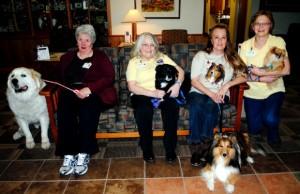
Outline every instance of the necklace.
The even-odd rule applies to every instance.
[[[80,59],[84,59],[92,56],[93,54],[93,50],[92,50],[87,53],[80,53],[78,50],[77,55]]]

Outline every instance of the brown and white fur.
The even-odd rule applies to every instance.
[[[225,191],[228,193],[234,192],[235,186],[236,181],[238,180],[242,163],[242,152],[245,152],[244,156],[246,157],[246,161],[250,163],[254,162],[252,158],[248,155],[250,151],[250,146],[248,146],[249,139],[247,135],[240,134],[242,139],[238,140],[239,138],[235,135],[222,135],[216,134],[213,142],[211,146],[211,151],[209,157],[208,157],[206,166],[201,170],[201,175],[204,179],[209,190],[214,192],[214,184],[216,179],[220,181],[224,184]],[[239,141],[243,141],[242,145],[239,144]]]
[[[206,76],[206,78],[209,82],[213,84],[217,84],[221,83],[222,80],[224,80],[225,73],[224,68],[222,64],[218,64],[212,63],[207,72],[205,78]]]
[[[286,55],[286,51],[277,47],[272,47],[267,54],[264,59],[264,69],[267,71],[281,71],[284,67],[284,59]]]
[[[26,148],[32,149],[35,145],[35,143],[29,127],[30,124],[40,124],[41,130],[41,147],[44,149],[48,149],[50,146],[48,135],[49,120],[46,102],[46,100],[44,96],[39,95],[40,90],[45,86],[44,82],[41,78],[40,74],[34,70],[23,67],[18,67],[20,68],[16,68],[9,74],[7,82],[7,89],[6,93],[9,106],[15,116],[16,121],[19,126],[18,131],[14,133],[13,138],[15,141],[25,135],[26,141]]]

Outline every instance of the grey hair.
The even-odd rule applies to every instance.
[[[95,30],[93,26],[89,24],[85,24],[78,26],[76,29],[75,33],[76,41],[77,39],[80,34],[84,34],[88,35],[91,39],[91,40],[93,44],[96,40],[96,35]]]
[[[154,45],[155,49],[155,51],[154,55],[157,59],[159,57],[161,53],[160,54],[159,48],[159,44],[155,36],[152,34],[148,32],[143,32],[145,33],[140,34],[137,39],[135,45],[131,51],[131,58],[138,57],[140,57],[140,50],[142,46],[143,42],[144,44],[145,39],[150,39],[151,43]]]

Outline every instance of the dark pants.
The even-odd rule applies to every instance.
[[[260,134],[263,126],[267,127],[268,131],[267,132],[267,138],[269,143],[275,143],[279,141],[280,141],[279,133],[280,111],[284,98],[284,94],[283,92],[279,92],[274,94],[265,99],[255,99],[244,97],[244,106],[247,120],[248,130],[250,134]]]
[[[140,145],[143,151],[144,155],[153,153],[153,147],[152,143],[153,137],[152,127],[153,113],[154,113],[153,108],[151,101],[152,98],[150,97],[139,95],[134,95],[131,97],[132,105],[134,110],[134,114],[138,129],[140,137]],[[166,155],[170,154],[170,155],[175,153],[176,146],[177,142],[177,125],[179,114],[179,107],[176,101],[172,98],[168,98],[162,102],[159,107],[161,110],[163,125],[165,132],[163,139],[164,144],[166,152]]]
[[[220,110],[220,106],[212,100],[209,96],[197,93],[198,92],[191,92],[188,99],[189,109],[190,134],[188,138],[188,142],[191,144],[199,144],[203,142],[208,139],[211,139],[213,136],[213,131],[216,126],[217,126],[219,119]]]
[[[93,94],[88,97],[84,99],[79,99],[76,95],[71,92],[67,91],[63,91],[61,95],[60,95],[57,114],[58,130],[58,141],[56,147],[56,155],[62,156],[65,155],[74,155],[80,153],[87,153],[92,155],[98,151],[98,147],[96,137],[97,128],[99,120],[100,113],[103,106],[99,97]]]

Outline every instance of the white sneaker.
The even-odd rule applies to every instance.
[[[60,167],[59,172],[61,176],[66,176],[74,173],[74,168],[76,160],[75,159],[73,155],[65,155],[64,158],[63,165]]]
[[[75,175],[80,176],[85,174],[88,170],[88,165],[90,158],[88,154],[84,153],[79,153],[76,157],[77,162],[75,166]]]

